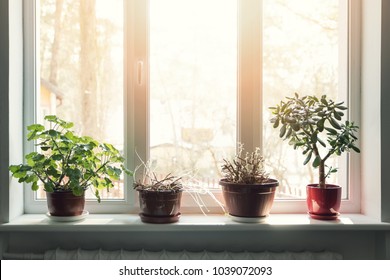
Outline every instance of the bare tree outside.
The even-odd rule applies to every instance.
[[[123,129],[123,0],[108,1],[104,0],[41,0],[39,21],[40,33],[40,74],[41,80],[40,107],[38,111],[38,121],[43,121],[44,115],[55,114],[64,119],[74,122],[76,131],[81,134],[91,136],[101,141],[112,143],[119,149],[123,151],[124,146]],[[102,198],[123,198],[123,182],[118,182],[118,187],[103,195]]]
[[[271,117],[268,107],[278,103],[286,96],[292,96],[296,91],[302,95],[327,95],[333,99],[344,100],[346,93],[340,93],[339,87],[341,72],[344,66],[339,64],[339,53],[340,19],[340,0],[323,1],[319,0],[264,0],[263,6],[263,118],[268,121]],[[280,180],[279,193],[279,198],[305,198],[305,186],[310,182],[315,183],[315,179],[313,167],[303,165],[304,158],[299,151],[295,151],[280,139],[277,132],[267,122],[264,126],[264,141],[263,152],[270,171]],[[337,159],[331,165],[337,167]],[[332,179],[336,183],[337,178],[335,175]]]
[[[80,78],[81,82],[80,87],[81,104],[82,118],[81,122],[83,128],[82,133],[87,135],[96,136],[102,136],[99,119],[100,112],[98,106],[99,98],[97,90],[98,74],[97,67],[99,63],[97,40],[96,0],[84,0],[80,2],[80,14],[79,18],[80,22]]]

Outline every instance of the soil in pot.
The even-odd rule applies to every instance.
[[[230,215],[238,217],[251,218],[256,218],[268,216],[272,207],[275,195],[276,188],[279,184],[277,180],[270,178],[268,183],[260,184],[241,184],[228,182],[221,180],[219,184],[222,186],[224,200],[227,209]]]
[[[180,209],[181,203],[182,191],[158,191],[138,190],[140,207],[141,211],[140,215],[142,222],[155,223],[170,223],[177,222],[180,217]]]
[[[310,184],[306,187],[307,193],[307,203],[309,214],[313,219],[328,220],[337,219],[339,215],[339,210],[340,210],[342,190],[340,186],[336,185],[328,184],[327,183],[326,188],[319,188],[317,184]]]
[[[48,209],[51,216],[75,216],[82,215],[85,205],[85,196],[84,192],[81,196],[76,196],[70,191],[57,191],[53,192],[46,192]]]

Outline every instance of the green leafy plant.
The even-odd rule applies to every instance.
[[[284,140],[289,140],[289,143],[294,149],[303,148],[303,153],[306,157],[303,163],[305,165],[311,161],[314,168],[319,168],[319,187],[326,188],[326,179],[333,173],[337,172],[336,168],[326,166],[326,161],[333,155],[339,156],[344,152],[348,152],[352,150],[359,153],[360,151],[355,142],[359,139],[355,135],[359,127],[350,121],[342,121],[344,115],[343,111],[347,110],[343,102],[336,102],[330,99],[325,95],[319,98],[315,96],[306,96],[300,97],[296,92],[294,97],[287,97],[285,101],[281,101],[276,107],[270,107],[274,116],[271,120],[274,128],[279,128],[279,136]],[[329,170],[325,173],[325,167]]]
[[[105,143],[100,143],[90,137],[84,136],[76,136],[72,130],[73,123],[62,120],[55,116],[45,116],[45,120],[49,122],[51,129],[46,129],[42,124],[34,124],[27,127],[28,131],[28,141],[36,141],[37,151],[31,152],[25,156],[26,163],[17,165],[11,165],[9,168],[13,177],[18,178],[19,183],[30,183],[34,191],[38,190],[40,182],[46,192],[66,191],[71,190],[73,194],[78,196],[82,195],[87,188],[93,187],[95,196],[99,202],[101,201],[99,190],[106,188],[108,189],[114,186],[113,181],[119,180],[123,171],[130,176],[131,172],[123,166],[124,160],[119,151],[112,145]]]
[[[259,184],[263,183],[268,182],[269,176],[265,171],[264,164],[264,160],[258,147],[253,152],[249,153],[244,151],[243,145],[240,145],[238,151],[233,160],[224,159],[224,164],[223,162],[222,169],[223,179],[228,182],[238,183],[243,184]]]

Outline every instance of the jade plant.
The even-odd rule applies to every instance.
[[[300,97],[296,92],[294,97],[287,97],[285,101],[281,101],[276,107],[270,107],[274,116],[271,120],[273,127],[279,129],[279,136],[284,140],[288,140],[290,145],[295,149],[303,149],[303,155],[305,155],[304,166],[311,161],[312,166],[319,169],[319,187],[326,188],[326,179],[333,173],[337,173],[337,168],[326,165],[327,160],[334,155],[340,156],[342,153],[352,151],[359,153],[360,151],[356,144],[357,138],[356,134],[359,128],[353,121],[343,120],[344,111],[348,109],[343,102],[336,102],[328,98],[325,94],[320,97],[312,96],[306,96]]]
[[[108,190],[114,186],[114,181],[119,180],[122,173],[123,172],[129,175],[132,173],[124,166],[124,159],[120,152],[111,144],[101,143],[88,136],[78,136],[72,131],[73,123],[64,121],[56,116],[51,115],[44,118],[50,124],[50,128],[46,129],[42,124],[34,124],[27,127],[28,132],[27,137],[28,141],[35,141],[37,147],[36,151],[30,153],[25,156],[26,162],[18,165],[11,165],[9,168],[13,177],[17,178],[19,183],[30,183],[33,191],[37,191],[41,184],[46,192],[72,191],[74,195],[79,196],[83,194],[85,190],[92,186],[93,192],[99,203],[101,200],[99,190],[106,188]]]
[[[265,172],[264,164],[264,160],[258,147],[252,152],[244,152],[243,145],[240,145],[238,151],[233,160],[224,159],[224,163],[222,165],[222,169],[223,179],[227,182],[237,183],[242,184],[261,184],[267,182],[270,176]]]

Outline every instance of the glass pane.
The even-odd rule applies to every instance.
[[[100,141],[110,143],[123,152],[124,145],[123,124],[124,115],[123,110],[123,0],[40,0],[39,16],[40,92],[38,98],[37,121],[43,123],[43,116],[54,114],[63,119],[75,123],[75,131],[81,135],[88,135]],[[123,179],[113,189],[102,194],[102,198],[111,199],[124,199]],[[38,198],[44,198],[44,192],[38,193]]]
[[[269,120],[271,116],[268,107],[273,106],[278,103],[287,96],[293,96],[296,91],[301,95],[327,95],[334,100],[345,101],[347,92],[344,87],[347,67],[340,62],[342,53],[347,49],[347,45],[341,42],[348,42],[340,36],[348,36],[342,31],[346,29],[346,10],[342,14],[341,1],[335,0],[324,1],[320,0],[263,0],[263,107],[265,120]],[[280,180],[280,185],[278,198],[294,199],[306,197],[305,188],[308,183],[318,183],[318,169],[313,169],[310,164],[303,166],[304,157],[301,150],[295,150],[279,138],[279,131],[274,129],[269,123],[264,126],[264,155],[274,176]],[[342,168],[339,172],[340,176],[332,176],[327,183],[337,183],[341,177],[345,177],[346,169]],[[345,158],[340,158],[328,163],[335,168],[345,164]]]
[[[150,155],[151,163],[158,173],[166,174],[172,172],[179,175],[190,171],[202,183],[208,186],[216,186],[220,175],[221,157],[230,157],[234,154],[236,142],[237,70],[237,0],[150,0]]]

